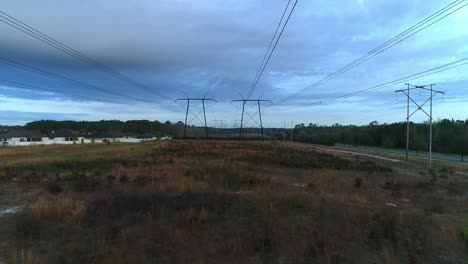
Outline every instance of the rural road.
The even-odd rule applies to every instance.
[[[337,144],[335,146],[350,149],[359,150],[374,151],[378,152],[395,154],[402,155],[406,155],[406,151],[402,149],[397,149],[377,147],[365,146],[356,146],[345,144]],[[447,161],[457,162],[462,163],[468,163],[468,158],[464,157],[463,162],[461,155],[451,154],[445,154],[433,152],[431,157],[436,160]],[[409,156],[427,159],[430,157],[428,152],[409,150]]]
[[[336,152],[354,155],[356,155],[368,157],[376,159],[384,160],[392,162],[401,162],[401,160],[384,157],[380,156],[362,153],[350,151],[341,150],[332,148],[328,148],[320,147],[315,146],[314,148],[326,151]]]

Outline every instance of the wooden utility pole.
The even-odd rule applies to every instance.
[[[420,110],[429,117],[429,167],[433,166],[432,165],[432,123],[433,119],[432,114],[432,109],[433,97],[439,94],[445,94],[441,91],[433,90],[433,86],[436,84],[424,85],[419,85],[419,86],[407,84],[407,89],[403,90],[399,90],[395,91],[396,93],[401,92],[407,96],[407,119],[406,117],[407,122],[406,143],[406,161],[408,164],[409,146],[409,123],[410,117]],[[410,91],[415,89],[430,91],[430,96],[425,102],[421,104],[416,102],[410,95]],[[410,101],[416,105],[417,109],[410,114],[409,107]],[[430,104],[430,109],[429,113],[425,112],[427,111],[422,108],[428,103]]]

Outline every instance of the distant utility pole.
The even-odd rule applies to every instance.
[[[294,121],[291,121],[291,142],[293,142],[293,125]]]
[[[225,122],[225,120],[213,120],[215,123],[215,128],[219,128],[218,127],[217,125],[219,121],[220,122],[220,126],[221,130],[224,126],[223,127],[223,122]]]
[[[239,139],[243,138],[242,137],[242,131],[244,123],[244,118],[245,106],[247,102],[257,102],[259,116],[260,126],[261,130],[262,140],[264,140],[264,136],[262,119],[261,110],[261,102],[268,102],[273,103],[269,100],[255,99],[241,99],[237,100],[234,100],[230,103],[237,102],[242,102],[242,113],[240,125],[239,135]],[[250,116],[250,118],[245,124],[249,121],[253,119],[253,116]]]
[[[240,120],[236,120],[238,119],[234,120],[233,121],[233,128],[238,128],[239,127],[238,123],[239,125]]]
[[[401,92],[407,96],[407,116],[406,120],[407,124],[406,139],[406,162],[408,162],[409,148],[409,121],[410,117],[414,115],[417,111],[421,110],[423,113],[429,117],[430,131],[429,140],[429,167],[433,166],[432,165],[432,120],[433,122],[432,113],[432,109],[433,97],[439,94],[445,94],[441,91],[433,90],[433,86],[436,84],[425,85],[421,85],[417,86],[406,83],[407,89],[401,90],[396,90],[395,93]],[[410,91],[415,89],[422,90],[426,90],[430,92],[430,96],[424,103],[420,104],[415,101],[410,95]],[[410,107],[410,101],[416,105],[417,109],[410,114],[409,105]],[[430,103],[430,110],[428,114],[422,107],[428,103]]]
[[[181,98],[183,99],[179,99],[175,100],[175,102],[180,101],[187,101],[186,114],[184,126],[184,132],[183,136],[185,140],[186,136],[186,132],[188,115],[190,108],[190,102],[193,101],[201,101],[202,103],[203,108],[202,111],[204,115],[205,135],[207,139],[208,137],[208,130],[206,118],[205,103],[205,101],[211,101],[218,102],[214,99],[200,98]],[[198,115],[202,112],[200,112],[196,115],[192,113],[195,116],[193,117],[198,119]]]
[[[286,122],[284,119],[283,126],[283,132],[284,142],[286,142]]]
[[[223,122],[226,120],[213,120],[215,123],[215,128],[217,136],[218,136],[220,132],[220,128],[223,129],[224,127]],[[220,127],[218,127],[218,122],[220,122]]]

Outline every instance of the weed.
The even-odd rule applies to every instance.
[[[79,177],[73,182],[72,186],[72,190],[76,192],[91,192],[95,191],[99,183],[94,177],[89,177],[85,175],[79,175]]]
[[[54,195],[56,195],[62,192],[62,187],[58,179],[57,178],[55,179],[49,179],[48,188],[49,192]]]
[[[106,178],[108,183],[111,183],[115,181],[117,177],[111,174],[108,174]]]
[[[400,182],[395,182],[392,178],[391,180],[387,180],[382,187],[384,189],[386,189],[394,191],[401,191],[403,187],[403,184]]]
[[[128,181],[128,177],[125,173],[123,174],[119,177],[119,181],[122,183],[124,183]]]
[[[466,223],[465,221],[463,232],[463,239],[465,243],[465,247],[468,254],[468,220]]]
[[[356,177],[354,181],[353,186],[356,188],[360,188],[362,185],[363,181],[361,177]]]
[[[460,196],[464,194],[466,190],[466,187],[458,183],[454,182],[449,182],[446,187],[448,193],[454,195],[458,195]]]
[[[32,206],[31,211],[32,216],[38,219],[57,219],[55,220],[63,219],[69,223],[78,224],[82,224],[84,220],[88,210],[88,205],[86,202],[62,196],[55,197],[57,198],[46,200],[42,200],[37,202]]]
[[[9,180],[11,177],[9,177],[7,173],[3,171],[0,171],[0,182]]]
[[[97,169],[93,171],[93,175],[97,177],[104,175],[103,174],[102,170]]]
[[[66,182],[70,182],[75,181],[79,178],[79,175],[75,173],[68,173],[63,176],[63,180]]]
[[[25,248],[21,246],[18,246],[9,252],[10,257],[13,263],[35,264],[45,263],[44,262],[44,261],[38,253],[37,251],[31,248]]]

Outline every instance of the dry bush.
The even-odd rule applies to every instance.
[[[75,224],[82,224],[85,218],[88,211],[89,206],[87,202],[63,196],[58,197],[39,201],[34,204],[31,209],[31,214],[34,218],[43,219],[62,219],[70,223]]]
[[[25,248],[21,246],[18,246],[9,251],[9,256],[12,262],[12,263],[33,264],[40,264],[45,263],[44,260],[40,254],[35,250],[31,248]]]
[[[177,177],[169,177],[162,181],[158,183],[157,189],[161,191],[161,192],[172,193],[199,192],[203,192],[208,190],[208,184],[205,182],[195,180],[189,177],[175,176]]]
[[[209,214],[207,209],[205,208],[198,209],[194,208],[190,208],[179,211],[176,215],[178,224],[184,226],[188,226],[207,223],[206,222],[208,221]]]

